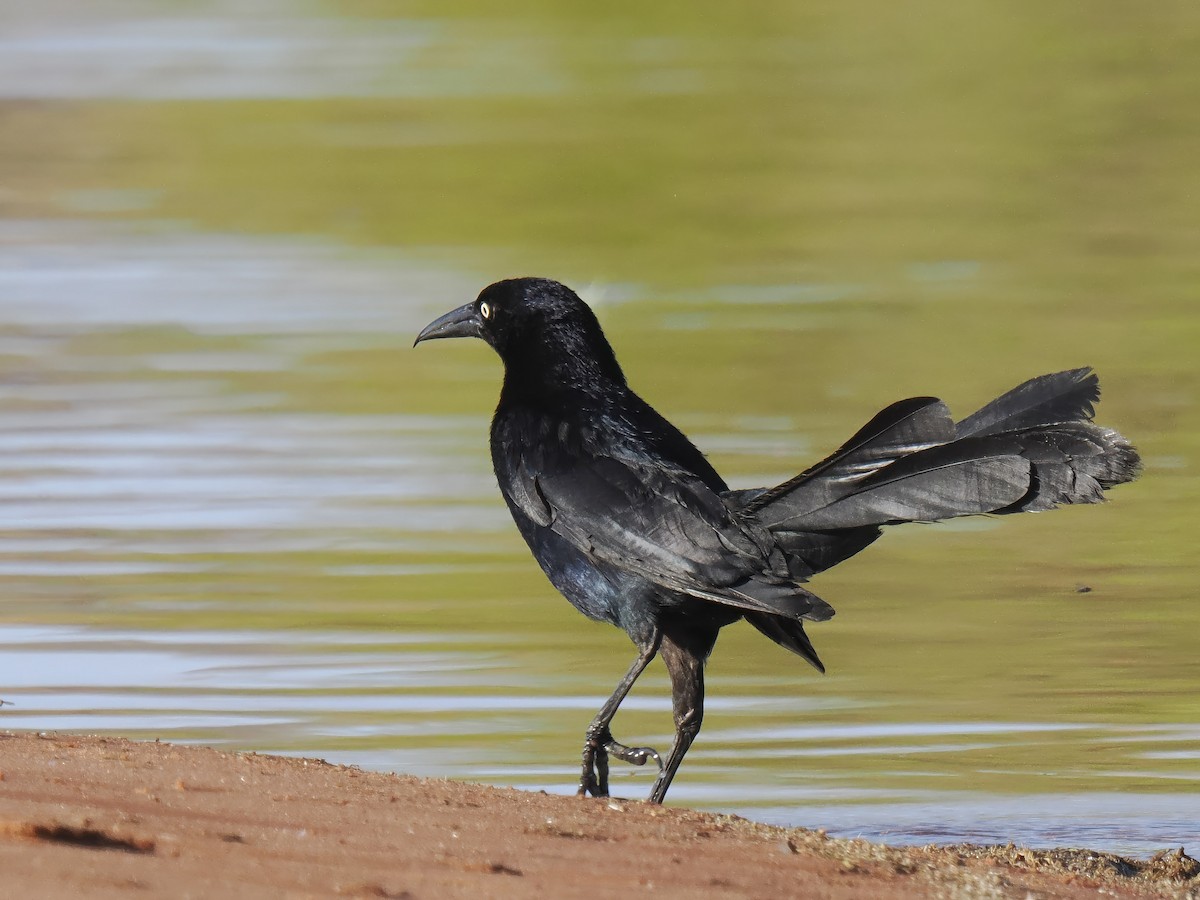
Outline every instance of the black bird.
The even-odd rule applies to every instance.
[[[493,346],[506,366],[500,400],[491,427],[491,452],[498,483],[518,529],[552,584],[583,614],[624,629],[639,654],[586,731],[579,794],[608,795],[608,756],[639,765],[653,758],[661,768],[648,800],[661,803],[703,720],[704,666],[721,628],[741,619],[824,672],[803,623],[829,619],[835,610],[803,586],[812,576],[852,556],[879,537],[882,526],[966,515],[1048,510],[1059,504],[1099,502],[1105,489],[1134,479],[1139,469],[1139,454],[1120,433],[1092,423],[1099,379],[1086,367],[1030,379],[956,424],[940,399],[922,397],[899,401],[880,412],[833,454],[790,480],[769,489],[731,490],[695,445],[631,390],[593,312],[568,287],[549,279],[519,278],[491,284],[475,300],[431,322],[415,340],[476,336]],[[634,682],[657,653],[662,656],[671,679],[675,737],[665,761],[652,748],[627,746],[613,739],[609,724]]]

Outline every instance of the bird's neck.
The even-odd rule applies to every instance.
[[[532,341],[520,347],[507,348],[502,355],[505,366],[505,376],[501,396],[501,405],[518,404],[543,408],[549,411],[593,408],[623,395],[629,391],[623,374],[608,344],[571,338],[578,336],[558,334],[551,340]]]
[[[544,360],[530,364],[526,361],[506,361],[505,375],[500,398],[500,406],[527,406],[549,412],[569,413],[601,406],[628,391],[624,380],[615,380],[608,374],[592,367],[579,365],[577,360],[549,366]]]

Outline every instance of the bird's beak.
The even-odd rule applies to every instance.
[[[417,337],[414,343],[414,347],[422,341],[433,339],[461,337],[482,337],[482,324],[473,303],[469,303],[443,315],[426,326]]]

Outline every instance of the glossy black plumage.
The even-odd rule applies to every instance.
[[[474,335],[490,342],[505,363],[505,377],[491,431],[491,452],[498,483],[516,524],[552,584],[582,613],[625,629],[639,650],[638,657],[587,731],[579,793],[607,794],[608,755],[636,763],[657,759],[661,769],[649,799],[661,802],[703,719],[703,665],[722,627],[744,618],[765,635],[824,671],[802,623],[829,619],[834,610],[800,583],[873,543],[884,525],[968,515],[1044,510],[1063,503],[1097,502],[1106,488],[1135,478],[1140,461],[1123,436],[1090,422],[1100,389],[1089,368],[1033,378],[956,424],[941,401],[929,397],[901,401],[882,411],[831,456],[775,488],[731,491],[695,446],[630,389],[593,312],[566,287],[552,280],[527,278],[497,282],[471,303],[432,322],[416,340]],[[650,748],[628,747],[614,740],[608,726],[635,679],[657,653],[671,675],[676,736],[665,762]]]

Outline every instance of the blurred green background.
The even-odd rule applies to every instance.
[[[634,387],[692,436],[735,486],[778,482],[830,451],[882,406],[905,395],[939,394],[962,414],[1035,373],[1093,364],[1106,388],[1098,419],[1130,436],[1145,456],[1145,476],[1102,507],[902,529],[813,585],[840,613],[812,633],[831,673],[822,678],[742,625],[723,635],[710,666],[711,713],[672,793],[675,801],[895,840],[980,838],[1144,849],[1200,839],[1192,808],[1200,779],[1200,606],[1195,597],[1200,306],[1200,8],[1191,3],[655,4],[459,3],[99,2],[0,5],[0,698],[0,727],[88,729],[319,755],[378,767],[569,790],[583,727],[633,655],[623,635],[580,618],[543,580],[506,516],[489,471],[485,435],[501,369],[484,345],[408,347],[422,324],[500,277],[533,273],[567,281],[594,303]],[[668,741],[667,679],[656,664],[615,724],[620,738]],[[651,773],[633,772],[616,790],[640,796]]]

